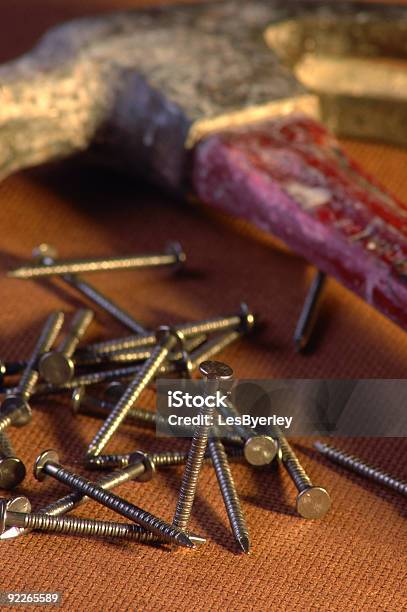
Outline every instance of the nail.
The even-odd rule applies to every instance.
[[[220,440],[211,439],[209,442],[209,449],[219,485],[234,537],[243,551],[248,554],[250,547],[250,542],[248,530],[241,506],[239,497],[237,491],[224,446]]]
[[[116,381],[118,379],[126,380],[134,377],[134,375],[140,372],[143,366],[139,364],[133,364],[133,365],[96,372],[86,373],[75,377],[63,384],[57,385],[52,385],[44,383],[37,385],[35,395],[44,395],[58,393],[61,391],[74,389],[78,387],[95,385],[100,383]],[[157,373],[161,375],[176,374],[183,374],[185,370],[185,365],[183,359],[178,359],[179,353],[175,351],[174,355],[170,354],[168,362],[161,365]],[[15,392],[15,388],[11,388],[7,390],[10,393]],[[153,350],[153,347],[148,353],[150,358]]]
[[[317,319],[319,305],[321,300],[322,294],[326,279],[325,272],[317,271],[311,284],[304,303],[302,311],[298,320],[294,335],[294,343],[297,352],[302,352],[308,347]]]
[[[181,332],[186,339],[196,336],[202,335],[206,335],[217,332],[226,332],[231,330],[248,331],[254,326],[255,318],[253,314],[245,303],[241,303],[239,312],[234,315],[223,317],[218,317],[201,321],[194,323],[185,323],[172,327],[177,331]],[[128,336],[124,338],[95,343],[91,344],[84,348],[84,353],[103,354],[123,350],[139,348],[155,344],[156,340],[154,332],[143,336]]]
[[[86,332],[94,317],[94,313],[88,309],[79,309],[75,314],[73,318],[68,332],[63,340],[57,350],[44,353],[39,361],[39,371],[43,378],[49,383],[55,385],[62,385],[72,379],[75,371],[75,365],[72,356],[74,353],[75,349]]]
[[[107,469],[124,468],[134,463],[134,453],[128,453],[126,454],[122,454],[100,455],[95,457],[91,457],[87,460],[86,467],[89,469],[102,470]],[[180,453],[174,452],[167,452],[161,461],[158,454],[148,454],[148,458],[156,468],[156,460],[161,462],[165,461],[165,465],[177,465],[181,462],[179,457]]]
[[[40,513],[32,513],[30,501],[24,497],[18,497],[13,499],[0,499],[0,535],[11,528],[36,530],[48,533],[54,533],[77,536],[85,536],[128,539],[140,543],[160,543],[159,537],[137,525],[128,524],[74,517],[55,517]]]
[[[201,347],[194,349],[190,349],[189,353],[187,352],[183,355],[184,364],[184,368],[187,373],[191,374],[198,368],[200,363],[210,360],[221,352],[231,344],[241,338],[251,328],[247,327],[246,331],[243,329],[239,331],[229,331],[213,338],[205,342]]]
[[[106,419],[115,407],[114,403],[91,396],[86,391],[84,386],[74,389],[72,396],[72,412],[75,414],[82,414],[99,418]],[[132,408],[128,413],[126,417],[126,422],[133,422],[134,424],[155,428],[159,426],[166,428],[169,422],[161,415],[155,412],[141,408]],[[232,444],[236,444],[241,445],[242,441],[240,437],[232,435],[229,431],[225,431],[225,429],[214,428],[214,434]],[[178,426],[177,431],[188,437],[193,435],[194,428],[190,427],[182,427]],[[113,383],[114,387],[119,387],[121,396],[126,388],[120,383]],[[106,395],[110,392],[106,389]]]
[[[140,452],[136,454],[136,460],[126,468],[109,473],[98,480],[96,484],[100,487],[106,490],[111,490],[126,482],[139,479],[146,471],[152,478],[153,472],[150,460],[144,453]],[[89,501],[88,497],[78,492],[73,492],[49,504],[37,512],[54,516],[60,516]],[[7,539],[17,537],[25,534],[29,530],[15,529],[11,529],[0,537],[0,539]]]
[[[151,346],[141,348],[116,351],[110,353],[97,355],[89,354],[80,354],[76,360],[76,364],[83,366],[96,365],[101,363],[110,365],[118,363],[127,363],[140,362],[150,358],[153,348],[152,346]],[[189,353],[202,345],[206,341],[206,336],[200,335],[185,341],[185,351],[176,353],[171,357],[172,361],[180,361],[184,356],[184,352]]]
[[[129,366],[96,372],[87,373],[74,377],[68,382],[61,385],[51,385],[46,383],[38,384],[35,390],[34,397],[52,394],[57,394],[67,390],[75,389],[76,387],[89,386],[107,382],[112,382],[118,379],[125,380],[131,379],[142,370],[143,365],[133,365]],[[157,373],[161,375],[168,374],[177,374],[181,366],[175,363],[168,363],[162,365]],[[7,393],[11,394],[17,392],[17,387],[7,389]]]
[[[278,443],[273,437],[265,435],[259,435],[243,425],[235,424],[234,428],[240,437],[245,441],[244,454],[246,461],[253,466],[262,466],[270,464],[276,456],[279,450]],[[227,399],[226,401],[227,407],[221,406],[217,407],[219,411],[225,419],[229,417],[238,418],[242,416],[231,401]]]
[[[182,332],[185,337],[195,336],[201,334],[207,335],[218,332],[225,332],[231,330],[240,330],[247,331],[253,327],[255,320],[254,315],[250,310],[246,303],[241,302],[238,314],[224,317],[219,317],[200,321],[194,324],[188,323],[182,324],[174,327],[176,330]]]
[[[141,365],[134,365],[96,372],[86,373],[75,377],[61,385],[37,384],[34,396],[39,396],[58,393],[65,390],[70,390],[85,386],[85,387],[102,383],[115,381],[119,379],[124,380],[131,379],[136,374],[141,371]],[[182,358],[178,360],[174,358],[169,362],[163,364],[157,373],[161,375],[176,374],[189,374],[196,367],[196,363],[201,361],[200,355],[213,354],[217,352],[209,347],[207,351],[204,346],[191,352],[191,364],[184,352]],[[12,387],[7,390],[8,393],[12,394],[17,392],[17,387]],[[216,340],[216,344],[220,349],[225,346],[224,342]],[[194,343],[195,338],[191,338],[189,342]]]
[[[74,389],[72,395],[72,401],[71,405],[73,414],[83,414],[89,416],[93,416],[104,419],[115,409],[115,403],[97,398],[90,395],[86,392],[86,387],[82,386]],[[137,424],[149,424],[152,428],[156,426],[158,414],[152,411],[140,408],[131,408],[126,417],[126,422],[133,421]],[[120,397],[124,393],[126,386],[120,383],[112,383],[120,387],[121,392]]]
[[[111,490],[122,484],[131,480],[143,481],[150,480],[155,472],[154,467],[149,456],[137,450],[132,456],[134,462],[127,467],[107,474],[98,480],[96,484],[105,490]],[[73,492],[49,504],[36,513],[52,516],[61,516],[69,512],[75,508],[89,501],[88,497],[77,492]],[[0,540],[16,538],[29,532],[28,528],[12,527],[0,535]],[[189,534],[190,540],[197,546],[201,545],[207,541],[203,538],[195,534]],[[160,460],[165,460],[165,453],[160,453]]]
[[[127,312],[101,293],[94,287],[86,281],[79,277],[71,274],[66,274],[61,278],[69,285],[76,289],[104,310],[110,314],[117,320],[137,334],[147,333],[145,328]],[[33,251],[33,257],[37,262],[43,265],[49,265],[54,264],[57,257],[57,251],[50,245],[43,243]]]
[[[123,468],[135,461],[132,453],[123,454],[101,455],[89,458],[87,462],[86,467],[90,469],[101,470],[108,469]],[[186,463],[188,456],[188,452],[172,451],[168,451],[157,453],[149,453],[149,457],[156,467],[166,467],[182,465]],[[227,455],[232,458],[241,457],[243,453],[241,447],[228,447],[227,451]],[[204,459],[211,459],[209,452],[205,453]]]
[[[122,324],[129,329],[137,334],[146,334],[146,328],[139,323],[136,319],[125,310],[88,283],[80,278],[73,275],[64,275],[64,279],[68,284],[76,289],[85,296],[111,315]]]
[[[161,266],[178,266],[186,260],[185,254],[178,243],[169,243],[164,253],[139,255],[133,255],[117,257],[102,257],[89,259],[67,260],[58,260],[58,262],[47,265],[37,264],[24,266],[8,272],[9,277],[25,279],[44,277],[53,275],[76,274],[102,271],[106,271],[130,269],[140,269]]]
[[[199,475],[203,462],[208,440],[208,437],[211,426],[210,422],[214,413],[214,407],[203,405],[199,412],[201,425],[199,425],[195,428],[181,486],[173,521],[174,525],[184,530],[186,529],[189,521],[196,492]],[[225,364],[215,361],[207,361],[201,363],[199,368],[200,372],[207,384],[206,393],[214,393],[220,385],[222,381],[229,380],[233,374],[233,370]]]
[[[318,441],[314,443],[314,447],[327,458],[345,468],[367,478],[400,494],[407,497],[407,482],[399,479],[387,473],[378,467],[367,463],[358,457],[349,454],[330,445]]]
[[[75,389],[77,387],[87,386],[114,381],[118,379],[126,379],[133,378],[135,374],[139,373],[141,369],[141,365],[134,365],[130,366],[97,372],[86,373],[75,377],[65,384],[57,386],[48,384],[40,384],[37,386],[35,395],[39,396],[58,393],[62,391]]]
[[[39,375],[37,370],[35,369],[40,355],[49,350],[53,344],[61,328],[64,318],[63,312],[55,312],[50,315],[45,324],[16,389],[14,394],[8,395],[1,405],[0,416],[0,432],[5,430],[9,426],[20,427],[28,423],[31,419],[31,411],[28,401],[34,391]]]
[[[24,479],[26,475],[26,470],[23,462],[15,456],[14,450],[6,434],[0,433],[0,489],[10,490],[19,485]]]
[[[88,450],[88,455],[99,455],[127,415],[130,410],[148,384],[153,380],[155,375],[165,363],[170,352],[175,352],[183,350],[183,335],[168,327],[161,327],[157,332],[157,339],[158,345],[152,352],[151,356],[140,369],[128,386],[126,390],[90,444]]]
[[[139,524],[146,529],[159,536],[165,541],[171,543],[184,547],[193,548],[194,545],[187,535],[180,530],[118,496],[89,481],[84,478],[69,471],[62,467],[59,463],[59,458],[56,452],[52,450],[47,450],[38,457],[34,469],[34,475],[37,480],[42,481],[46,476],[50,476],[58,481],[98,502],[130,520]]]
[[[297,512],[304,518],[309,519],[318,519],[323,517],[329,510],[331,506],[331,500],[327,491],[322,487],[314,486],[309,478],[292,448],[283,434],[279,430],[278,437],[282,455],[282,461],[296,487],[299,492],[296,503]]]
[[[40,513],[32,513],[30,501],[22,496],[11,499],[0,499],[0,540],[3,533],[20,530],[31,530],[75,536],[86,536],[124,539],[146,544],[162,544],[161,538],[137,525],[75,517],[67,517],[61,518]],[[194,535],[194,544],[199,545],[205,543],[206,539]]]

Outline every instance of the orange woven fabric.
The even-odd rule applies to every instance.
[[[28,356],[48,312],[59,307],[71,314],[84,301],[57,281],[27,282],[5,278],[5,270],[30,256],[31,249],[41,241],[57,245],[62,258],[160,250],[168,239],[179,239],[188,254],[188,273],[175,277],[167,271],[126,272],[92,275],[92,282],[149,326],[234,312],[244,298],[267,325],[258,334],[226,350],[220,357],[232,365],[238,377],[406,377],[407,335],[331,279],[327,284],[319,322],[317,350],[305,358],[293,352],[292,335],[312,271],[305,262],[243,223],[178,202],[126,180],[97,171],[66,166],[62,169],[29,171],[10,178],[0,185],[1,231],[1,314],[0,318],[1,358],[14,359]],[[65,610],[310,610],[406,610],[406,500],[327,463],[312,450],[308,439],[298,451],[313,480],[330,490],[334,506],[325,520],[308,522],[295,515],[295,490],[285,471],[255,470],[240,462],[232,465],[253,542],[251,555],[240,555],[234,543],[213,470],[207,464],[202,471],[191,528],[209,540],[198,552],[167,551],[135,544],[36,534],[0,544],[2,566],[0,590],[62,591]],[[101,423],[87,416],[71,417],[68,398],[48,400],[34,405],[34,417],[31,426],[9,432],[17,452],[30,467],[41,450],[55,447],[64,463],[79,471],[84,449]],[[62,19],[119,5],[113,1],[24,0],[1,7],[0,59],[4,61],[29,46],[43,29]],[[397,195],[407,200],[407,152],[385,146],[343,142],[346,150]],[[173,515],[183,468],[162,470],[150,484],[129,483],[118,489],[121,495],[170,521]],[[346,440],[340,444],[407,480],[406,440]],[[187,448],[185,441],[156,440],[154,435],[129,425],[123,426],[109,448],[113,451]],[[66,493],[66,489],[52,482],[37,483],[30,474],[18,492],[27,495],[36,509]],[[87,338],[93,340],[123,335],[127,331],[100,310]],[[77,515],[115,520],[115,515],[93,502],[75,511]],[[155,405],[152,392],[142,397],[141,404]],[[121,1],[121,7],[142,3]]]

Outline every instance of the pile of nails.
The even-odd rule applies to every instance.
[[[250,542],[247,526],[229,463],[229,458],[242,457],[252,466],[263,466],[275,461],[284,466],[298,491],[296,505],[298,513],[304,518],[315,519],[323,517],[330,509],[330,497],[325,489],[313,484],[287,440],[279,429],[272,429],[269,435],[258,435],[251,429],[239,426],[225,439],[214,436],[208,425],[202,424],[187,432],[192,439],[189,452],[171,451],[160,453],[136,452],[112,455],[102,453],[124,420],[154,428],[161,417],[154,412],[135,406],[142,393],[157,377],[169,374],[190,377],[197,370],[213,392],[234,375],[230,366],[212,359],[215,355],[250,331],[255,323],[255,317],[244,303],[236,314],[172,327],[163,325],[153,332],[145,329],[138,321],[80,277],[78,273],[163,266],[180,267],[186,259],[179,243],[170,243],[164,253],[88,260],[62,261],[48,244],[34,250],[34,262],[9,273],[11,277],[29,279],[57,275],[128,327],[134,333],[120,339],[84,345],[81,341],[93,319],[93,312],[86,308],[77,311],[62,341],[57,347],[53,347],[64,321],[63,312],[51,312],[39,336],[35,347],[27,362],[1,364],[4,397],[0,410],[0,488],[12,489],[24,480],[26,470],[23,461],[16,457],[6,431],[9,427],[21,427],[30,422],[32,415],[30,404],[47,394],[72,393],[74,413],[80,411],[103,419],[103,423],[84,454],[84,468],[109,471],[93,482],[63,467],[56,452],[50,449],[40,454],[34,466],[34,475],[39,482],[48,476],[67,486],[72,491],[64,497],[33,513],[27,497],[0,499],[0,539],[12,538],[32,530],[57,533],[127,539],[140,543],[165,544],[193,548],[206,541],[188,530],[199,474],[204,461],[212,462],[224,501],[232,532],[240,551],[249,552]],[[170,524],[113,493],[112,489],[129,480],[148,481],[159,467],[186,464],[173,520]],[[62,516],[90,499],[107,507],[131,522],[113,522]],[[340,463],[342,453],[325,445],[320,445],[318,450]],[[107,384],[102,398],[89,394],[89,385]],[[237,410],[230,401],[223,416],[234,416]],[[203,405],[201,416],[210,415],[214,409]],[[10,386],[8,379],[17,376],[19,381]],[[350,463],[343,453],[342,464]],[[353,470],[357,460],[351,459]]]

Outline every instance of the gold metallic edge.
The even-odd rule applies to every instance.
[[[193,148],[200,140],[209,135],[224,130],[230,129],[263,121],[276,117],[298,112],[303,113],[316,119],[321,119],[320,103],[317,95],[305,94],[290,98],[283,98],[263,105],[248,107],[244,109],[211,118],[205,118],[197,120],[191,124],[187,137],[185,145],[187,149]]]

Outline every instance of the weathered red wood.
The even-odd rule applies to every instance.
[[[335,138],[318,123],[304,116],[291,115],[245,129],[226,132],[209,137],[197,146],[194,154],[193,187],[202,201],[239,217],[243,217],[280,238],[294,251],[337,279],[383,313],[407,329],[407,207],[387,192],[341,151]]]

